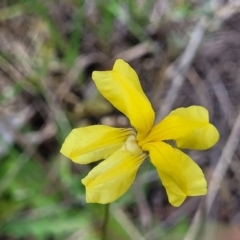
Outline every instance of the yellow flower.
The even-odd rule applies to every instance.
[[[92,77],[98,89],[106,99],[112,103],[115,107],[128,117],[133,128],[117,128],[101,125],[90,126],[86,127],[73,129],[66,139],[60,152],[78,164],[86,164],[97,161],[102,160],[97,166],[92,169],[89,173],[82,181],[86,188],[86,201],[105,204],[114,201],[125,193],[130,187],[135,179],[137,170],[145,159],[149,156],[152,163],[156,168],[163,185],[166,189],[169,201],[174,206],[180,206],[187,196],[205,195],[207,191],[207,185],[202,171],[194,161],[187,155],[178,148],[201,150],[210,148],[219,140],[219,134],[217,130],[209,121],[208,111],[204,107],[198,106],[193,106],[186,108],[179,108],[173,111],[161,121],[153,127],[155,116],[151,104],[142,90],[137,74],[127,63],[120,59],[114,63],[113,71],[94,71]]]

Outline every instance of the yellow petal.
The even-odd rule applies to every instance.
[[[137,139],[139,140],[145,137],[151,128],[153,124],[154,120],[154,112],[152,108],[151,104],[144,93],[141,87],[138,77],[136,73],[127,63],[120,59],[115,62],[115,63],[112,71],[94,71],[92,77],[98,89],[104,97],[114,105],[114,106],[128,117],[130,121],[132,126],[136,129],[138,134]]]
[[[157,169],[158,173],[163,185],[166,189],[169,201],[173,206],[180,206],[183,202],[187,196],[194,196],[203,195],[207,193],[206,185],[206,181],[202,171],[196,163],[188,156],[179,150],[174,148],[163,142],[157,142],[144,145],[144,150],[149,151],[151,161]]]
[[[60,152],[69,158],[73,161],[77,163],[85,164],[107,158],[110,155],[118,149],[122,147],[128,136],[134,134],[133,129],[115,128],[111,127],[102,125],[94,125],[96,126],[91,126],[80,128],[73,129],[65,140],[62,147]]]
[[[118,150],[109,157],[94,168],[89,173],[81,182],[86,186],[86,201],[89,203],[103,203],[101,204],[109,203],[114,201],[124,194],[130,187],[135,179],[136,173],[139,167],[143,161],[146,157],[146,154],[133,154],[125,149],[125,151],[123,148]]]
[[[171,113],[155,126],[154,126],[149,134],[146,139],[139,143],[140,147],[141,146],[148,142],[153,142],[167,140],[175,140],[178,148],[182,148],[200,150],[207,149],[213,146],[217,142],[219,138],[219,134],[217,130],[213,125],[209,123],[209,119],[208,112],[204,107],[198,106],[193,106],[186,108],[179,108],[171,112]]]

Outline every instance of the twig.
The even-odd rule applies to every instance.
[[[216,197],[218,191],[220,187],[220,185],[227,170],[231,162],[240,140],[240,112],[234,124],[233,128],[225,146],[222,153],[217,165],[215,169],[211,180],[209,186],[208,194],[206,200],[206,213],[208,214]]]
[[[213,113],[213,105],[211,99],[211,97],[208,92],[208,86],[206,82],[202,79],[193,67],[189,69],[189,70],[186,77],[187,79],[193,87],[200,102],[200,105],[205,106],[207,107],[209,112],[212,113]]]
[[[189,41],[188,44],[183,53],[180,57],[178,66],[172,65],[167,69],[165,75],[165,79],[172,79],[172,83],[170,88],[165,99],[163,99],[162,103],[157,112],[156,121],[157,122],[170,111],[175,100],[184,82],[186,73],[187,73],[192,62],[200,45],[206,29],[207,25],[207,21],[206,17],[203,17],[196,25],[192,33]]]
[[[215,93],[220,105],[228,124],[231,129],[232,125],[233,127],[234,119],[236,119],[236,114],[235,114],[233,105],[229,96],[229,94],[221,80],[222,77],[218,73],[216,69],[212,66],[209,66],[209,69],[211,69],[208,74],[207,78],[211,85]]]
[[[153,53],[157,51],[158,51],[158,45],[153,42],[149,41],[145,41],[145,42],[139,44],[124,51],[123,51],[115,56],[114,55],[114,60],[118,58],[121,58],[129,62],[139,58],[148,53]],[[112,59],[111,61],[113,61]]]
[[[212,8],[212,12],[214,15],[210,20],[205,16],[200,19],[193,30],[189,41],[184,51],[178,60],[178,64],[175,62],[168,67],[163,78],[163,79],[167,80],[171,79],[172,81],[170,88],[167,92],[166,97],[162,101],[161,105],[157,111],[158,113],[156,117],[156,123],[167,114],[170,112],[172,107],[185,80],[185,77],[189,69],[200,46],[202,40],[204,36],[206,30],[211,31],[219,29],[222,23],[234,14],[240,11],[240,3],[228,3],[221,8],[217,11]]]
[[[199,231],[200,226],[202,222],[203,216],[203,212],[201,208],[200,206],[196,213],[191,224],[189,229],[184,239],[185,240],[192,240],[196,239],[197,234]]]

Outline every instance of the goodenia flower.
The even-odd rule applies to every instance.
[[[120,59],[114,63],[113,71],[94,71],[92,77],[98,89],[105,98],[120,111],[129,118],[132,128],[115,128],[103,125],[97,125],[73,129],[66,139],[60,152],[78,164],[86,164],[102,160],[96,167],[94,167],[82,181],[86,188],[86,201],[90,203],[100,203],[104,204],[114,201],[124,194],[131,186],[136,176],[137,171],[142,163],[149,156],[150,160],[157,170],[158,174],[167,193],[169,201],[173,206],[177,206],[181,205],[187,196],[195,196],[207,194],[207,185],[202,171],[196,163],[187,155],[178,149],[187,149],[204,150],[213,146],[219,140],[219,134],[217,130],[209,121],[208,111],[204,107],[198,106],[191,106],[187,108],[179,108],[173,111],[161,121],[154,126],[155,115],[150,102],[143,91],[136,73],[127,63]]]

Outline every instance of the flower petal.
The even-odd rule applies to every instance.
[[[193,106],[186,108],[179,108],[171,112],[171,113],[155,126],[154,126],[149,134],[146,139],[139,143],[141,147],[144,143],[151,142],[171,140],[176,141],[177,147],[182,148],[200,150],[207,149],[213,146],[217,142],[219,138],[219,134],[217,130],[213,125],[209,123],[209,119],[208,112],[204,107],[198,106]]]
[[[61,149],[60,152],[69,158],[76,163],[85,164],[107,158],[110,155],[118,149],[122,147],[124,143],[128,136],[134,134],[133,129],[115,128],[107,126],[101,125],[94,125],[96,126],[91,126],[80,128],[73,129],[65,140]]]
[[[94,168],[89,173],[83,180],[82,178],[82,182],[86,187],[86,201],[89,203],[103,203],[101,204],[109,203],[114,201],[125,193],[130,187],[135,179],[136,173],[139,167],[143,161],[146,157],[146,154],[143,153],[139,155],[133,154],[127,150],[119,149],[109,157]]]
[[[138,134],[137,139],[139,140],[145,137],[150,130],[153,124],[154,120],[154,112],[152,108],[151,104],[144,93],[141,87],[138,77],[136,73],[127,63],[120,59],[118,59],[115,63],[112,71],[94,71],[92,77],[98,89],[104,97],[114,105],[114,106],[128,117],[130,121],[132,126],[136,129]]]
[[[179,150],[174,148],[163,142],[153,142],[155,143],[150,143],[143,146],[144,150],[149,151],[151,161],[156,168],[161,179],[163,185],[166,189],[169,201],[173,206],[180,206],[187,196],[194,196],[203,195],[207,193],[206,185],[206,181],[204,175],[202,171],[199,167],[190,157]]]

